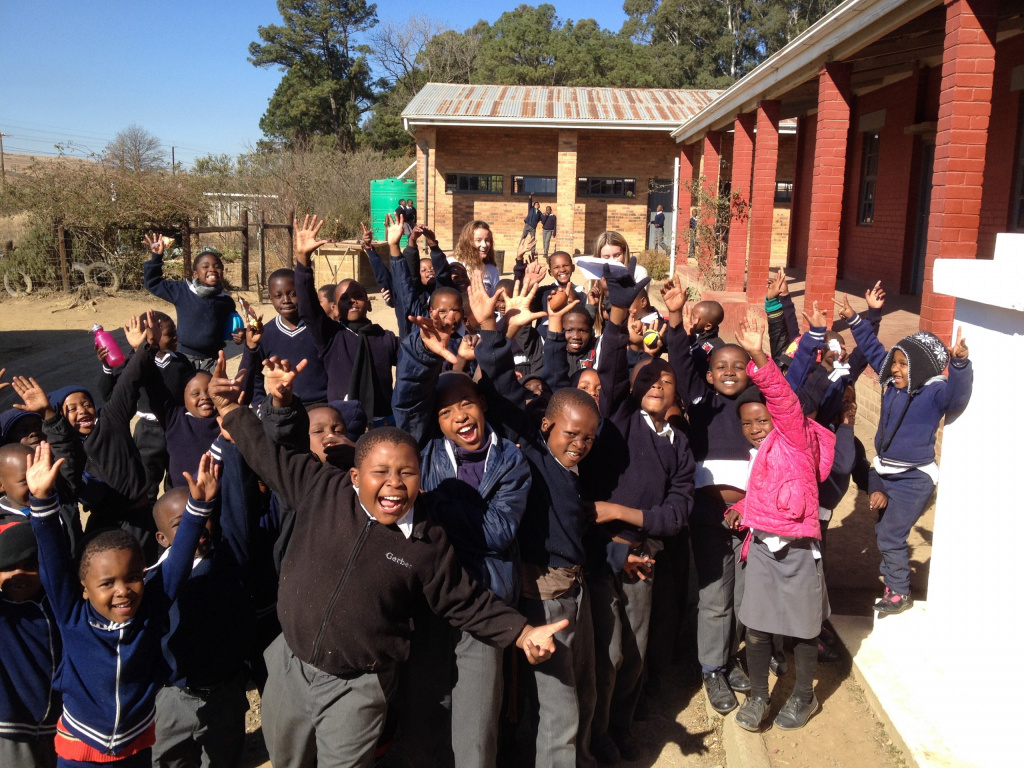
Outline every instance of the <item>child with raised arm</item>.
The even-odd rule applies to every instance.
[[[535,623],[564,620],[567,627],[555,636],[561,650],[555,661],[531,674],[539,710],[535,738],[537,765],[547,768],[572,768],[591,764],[589,728],[594,709],[593,632],[588,593],[582,575],[585,558],[583,539],[590,525],[593,506],[584,499],[579,464],[587,457],[597,437],[600,416],[595,400],[580,390],[565,387],[553,394],[543,415],[526,408],[527,391],[517,380],[510,340],[498,330],[494,316],[495,297],[488,296],[479,273],[473,275],[470,295],[471,309],[481,329],[475,357],[485,376],[482,380],[491,425],[503,436],[518,445],[531,468],[532,482],[518,536],[522,562],[522,596],[519,609]]]
[[[520,587],[519,549],[516,538],[531,484],[530,467],[514,443],[497,435],[485,419],[486,403],[470,376],[456,372],[441,373],[443,360],[453,357],[446,339],[452,327],[439,319],[413,318],[417,328],[403,340],[393,404],[397,426],[410,432],[421,446],[421,487],[434,520],[444,528],[455,550],[456,558],[469,575],[512,607],[518,604]],[[442,697],[451,696],[451,736],[456,766],[495,766],[503,683],[503,652],[461,632],[439,626],[423,627],[424,621],[417,621],[412,662],[428,657],[428,664],[410,665],[408,686],[414,711],[426,714]],[[408,745],[416,749],[426,748],[429,733]],[[425,645],[428,653],[416,655],[416,646]]]
[[[708,372],[701,374],[690,353],[690,344],[683,318],[686,295],[675,277],[662,286],[662,296],[669,313],[669,326],[665,340],[670,364],[675,371],[678,391],[689,416],[690,430],[689,439],[696,463],[694,504],[689,523],[693,555],[699,583],[697,649],[705,689],[711,706],[720,714],[726,714],[739,705],[733,691],[748,691],[750,682],[735,656],[743,628],[736,620],[736,612],[743,599],[744,573],[739,560],[742,539],[724,524],[723,516],[727,507],[745,496],[750,446],[743,435],[735,405],[736,399],[751,383],[747,371],[749,354],[737,344],[723,344],[711,353]]]
[[[64,709],[57,726],[56,749],[59,767],[114,763],[125,768],[149,766],[154,739],[155,699],[166,672],[160,646],[169,612],[190,570],[194,553],[214,503],[218,485],[210,456],[203,460],[197,478],[189,477],[189,500],[177,532],[179,545],[162,565],[160,573],[146,583],[142,552],[136,540],[122,530],[106,531],[91,539],[83,551],[77,575],[58,520],[55,484],[63,459],[53,462],[49,445],[44,442],[37,447],[27,473],[32,499],[32,526],[38,542],[41,577],[65,646],[56,682],[63,696]]]
[[[61,697],[54,684],[62,649],[61,638],[50,603],[40,579],[38,549],[27,515],[0,519],[0,654],[0,764],[7,768],[53,768],[58,760],[53,746],[57,720],[61,711]]]
[[[313,252],[328,241],[317,238],[324,221],[306,215],[301,228],[296,218],[294,223],[296,264],[295,279],[299,316],[305,323],[322,358],[327,375],[327,396],[329,401],[351,399],[359,401],[370,420],[376,425],[391,423],[392,369],[397,361],[398,337],[367,319],[369,299],[363,287],[355,280],[344,280],[336,286],[335,300],[338,305],[340,322],[333,321],[325,314],[316,297],[310,260]]]
[[[737,398],[736,407],[744,436],[752,447],[746,497],[731,505],[724,519],[732,528],[747,530],[742,552],[746,560],[746,589],[738,616],[746,628],[747,658],[751,687],[750,696],[737,713],[735,722],[746,730],[757,731],[767,716],[770,705],[768,679],[773,633],[795,638],[796,682],[793,693],[773,723],[782,730],[801,729],[820,706],[813,692],[819,630],[830,610],[820,561],[818,507],[818,484],[828,476],[833,460],[835,435],[804,415],[799,401],[774,363],[762,351],[765,325],[754,317],[741,322],[737,340],[750,357],[746,372],[757,387],[748,389]]]
[[[628,274],[605,277],[612,306],[610,321],[603,329],[601,358],[596,369],[601,379],[602,409],[614,429],[604,428],[594,450],[580,472],[587,494],[595,493],[596,526],[588,538],[587,584],[590,589],[594,620],[597,681],[597,699],[592,738],[592,750],[601,762],[614,762],[617,757],[634,761],[640,755],[632,734],[633,715],[641,692],[649,633],[653,593],[650,566],[662,543],[656,539],[678,535],[687,521],[693,501],[694,460],[686,437],[668,423],[667,414],[676,401],[676,375],[667,362],[653,357],[639,364],[631,389],[627,359],[628,333],[625,323],[649,279],[637,282]]]
[[[922,330],[904,338],[887,352],[870,325],[859,318],[845,296],[841,315],[848,321],[859,347],[878,376],[882,391],[881,413],[875,440],[876,455],[869,476],[870,508],[879,512],[880,518],[876,527],[877,544],[883,558],[880,569],[885,585],[884,595],[873,606],[880,616],[900,613],[914,604],[910,592],[910,568],[907,542],[911,529],[923,513],[938,479],[938,467],[935,460],[936,433],[942,418],[954,416],[966,408],[972,392],[973,372],[967,346],[958,327],[955,345],[948,348],[937,336]],[[942,375],[948,365],[948,376]]]
[[[143,265],[146,290],[175,306],[178,322],[178,344],[181,351],[197,369],[211,371],[218,351],[224,348],[225,332],[235,311],[233,299],[224,291],[223,277],[224,267],[220,252],[211,247],[203,247],[192,263],[192,279],[188,281],[167,281],[163,275],[163,257],[165,246],[163,238],[157,234],[147,235],[144,242],[153,256]]]

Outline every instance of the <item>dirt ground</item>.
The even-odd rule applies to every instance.
[[[168,312],[173,308],[147,295],[121,292],[117,297],[106,297],[71,308],[71,298],[58,294],[13,298],[0,296],[0,367],[8,367],[7,380],[13,375],[32,375],[47,389],[75,382],[90,386],[95,382],[99,365],[92,348],[91,324],[100,323],[124,344],[120,328],[129,316],[154,306]],[[882,727],[873,716],[857,683],[851,677],[848,657],[839,663],[819,665],[817,690],[824,709],[802,732],[790,733],[769,729],[764,736],[772,766],[844,766],[855,768],[902,765],[902,759]],[[685,667],[672,667],[663,681],[658,695],[647,700],[647,720],[637,724],[637,738],[644,747],[643,759],[628,766],[692,766],[703,768],[726,765],[720,719],[708,717],[698,679]],[[828,535],[828,581],[833,613],[869,615],[871,603],[880,591],[877,568],[879,557],[874,541],[874,515],[867,510],[866,496],[852,489],[836,512]],[[914,590],[920,595],[927,580],[933,509],[929,509],[911,537]],[[269,765],[259,732],[258,696],[252,691],[246,768]],[[377,300],[371,316],[377,323],[395,329],[394,313]],[[793,672],[776,684],[773,712],[785,701],[792,686]],[[856,432],[872,456],[873,427],[859,422]],[[0,392],[0,410],[8,408],[15,398],[10,388]],[[229,342],[230,370],[237,368],[239,349]],[[266,320],[274,314],[269,304],[261,306]]]

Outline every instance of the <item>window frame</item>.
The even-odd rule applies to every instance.
[[[870,227],[874,225],[880,152],[880,133],[876,131],[865,131],[862,135],[862,155],[857,214],[857,222],[858,226]]]
[[[599,198],[626,199],[637,199],[636,187],[637,179],[634,177],[577,177],[576,184],[576,197]],[[594,193],[589,191],[589,187],[592,181],[596,181],[606,184],[612,184],[621,183],[623,187],[622,193]],[[588,184],[588,191],[581,191],[581,184]],[[627,188],[632,184],[632,192]]]
[[[793,201],[794,185],[794,181],[776,181],[773,202],[780,203],[791,204]]]
[[[557,197],[557,176],[521,175],[512,174],[511,177],[512,182],[510,191],[512,196],[519,197],[528,197],[531,195],[535,197]],[[553,184],[554,189],[550,192],[544,191],[516,191],[517,181],[524,182],[529,179],[532,180],[550,180]]]
[[[1015,172],[1016,177],[1014,194],[1011,199],[1011,206],[1008,229],[1013,232],[1024,232],[1024,97],[1022,97],[1018,112],[1016,165]]]
[[[500,196],[504,194],[504,175],[499,173],[457,173],[445,173],[445,194],[465,194],[496,195]],[[482,179],[488,179],[491,185],[497,178],[499,181],[499,187],[496,191],[492,189],[462,189],[461,179],[467,179],[467,187],[471,178]],[[455,183],[454,187],[451,185],[451,177],[455,177]]]

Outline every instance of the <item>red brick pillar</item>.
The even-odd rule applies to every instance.
[[[578,137],[576,130],[559,130],[558,142],[556,197],[556,249],[572,253],[575,248],[586,254],[588,246],[584,241],[584,231],[577,232],[575,225],[575,212],[577,181],[577,159]]]
[[[759,102],[756,117],[756,139],[754,155],[750,221],[750,240],[747,276],[747,296],[750,303],[762,303],[765,295],[772,247],[772,231],[774,219],[774,207],[778,160],[780,102],[773,100]]]
[[[932,332],[948,342],[951,338],[955,300],[951,297],[934,294],[932,280],[934,261],[938,258],[976,258],[993,81],[998,0],[953,0],[946,3],[945,37],[925,271],[921,311],[921,328]]]
[[[689,227],[690,211],[693,204],[693,197],[691,187],[693,182],[695,145],[691,144],[682,144],[680,148],[680,162],[678,186],[676,238],[677,269],[680,265],[685,265],[688,257],[691,232]]]
[[[752,198],[751,185],[754,157],[754,128],[756,115],[750,114],[737,114],[734,121],[734,138],[732,162],[731,193],[733,200],[729,236],[726,269],[726,291],[743,292],[745,287],[747,250],[749,206]]]
[[[714,199],[718,198],[721,154],[721,133],[717,131],[708,131],[705,135],[703,142],[702,172],[704,193]],[[698,214],[700,221],[700,228],[706,232],[716,230],[716,206],[712,204],[703,204]],[[713,244],[709,241],[698,247],[697,257],[702,266],[702,272],[710,271],[714,256]]]
[[[847,145],[850,123],[851,65],[830,62],[819,69],[818,104],[809,226],[806,284],[804,302],[809,309],[815,299],[828,317],[832,315],[838,264]]]

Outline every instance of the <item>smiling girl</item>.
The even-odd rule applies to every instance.
[[[480,220],[474,220],[464,226],[454,253],[454,259],[464,265],[470,274],[476,270],[482,270],[484,286],[489,296],[493,296],[500,277],[495,261],[495,256],[492,232],[487,222]]]

